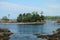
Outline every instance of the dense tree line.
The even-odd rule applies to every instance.
[[[46,19],[51,20],[56,20],[60,19],[60,16],[45,16]]]
[[[33,12],[31,13],[25,13],[19,14],[19,16],[17,18],[17,22],[35,22],[40,21],[38,22],[44,21],[44,16],[42,15],[43,13],[42,11],[39,16],[38,12]]]

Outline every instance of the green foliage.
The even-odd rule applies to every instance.
[[[6,22],[10,20],[7,18],[9,17],[6,16],[2,17],[2,20],[6,21]]]
[[[51,20],[56,20],[60,19],[60,16],[45,16],[46,19]]]
[[[17,21],[20,22],[22,21],[22,14],[20,14],[18,18],[17,16]]]
[[[19,15],[17,18],[17,22],[37,22],[37,21],[41,22],[41,20],[44,20],[44,16],[42,14],[41,16],[37,13],[39,12],[34,12],[30,13],[26,13],[20,14]]]
[[[43,11],[41,11],[40,15],[41,13],[41,17],[40,17],[43,22],[45,18],[44,17],[42,14],[43,14]]]

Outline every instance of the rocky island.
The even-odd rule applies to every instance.
[[[16,20],[11,20],[6,16],[2,17],[2,20],[1,18],[0,23],[5,24],[45,24],[45,18],[42,14],[44,13],[42,11],[40,14],[37,12],[33,12],[31,13],[23,13],[19,14]]]
[[[42,11],[39,15],[38,12],[33,12],[31,13],[27,13],[19,14],[19,16],[17,18],[17,22],[23,24],[44,24],[45,23],[44,19],[46,18],[42,15],[43,13]]]

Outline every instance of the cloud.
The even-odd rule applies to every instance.
[[[56,9],[60,8],[60,4],[54,3],[56,4],[50,4],[49,7],[51,8],[55,8]]]
[[[10,10],[10,11],[21,10],[19,9],[24,10],[29,10],[32,11],[30,10],[35,11],[39,11],[41,8],[32,7],[23,5],[13,4],[15,3],[4,2],[0,2],[0,6],[4,8],[5,10],[5,8]]]
[[[60,3],[48,3],[46,10],[47,15],[54,16],[60,16]]]
[[[16,16],[17,17],[19,13],[22,13],[23,12],[24,13],[24,12],[41,11],[40,8],[36,8],[36,7],[30,7],[31,6],[19,5],[19,4],[9,3],[9,2],[0,2],[0,13],[1,13],[1,15],[5,16],[4,15],[8,15],[8,14],[11,14],[11,16],[13,16],[13,17]],[[4,14],[4,15],[3,15]]]
[[[0,10],[1,16],[7,15],[7,14],[11,14],[12,18],[15,18],[19,15],[18,14],[26,12],[38,11],[39,12],[43,11],[44,13],[44,15],[56,15],[56,12],[59,16],[60,10],[59,12],[60,8],[60,4],[55,3],[57,4],[50,4],[49,2],[45,8],[41,7],[35,7],[23,5],[22,4],[18,4],[7,2],[0,2]],[[4,14],[5,15],[3,15],[3,14]],[[14,16],[15,16],[16,17],[14,17]]]

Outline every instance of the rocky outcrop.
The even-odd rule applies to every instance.
[[[60,40],[60,28],[58,29],[52,32],[54,33],[52,35],[48,35],[38,34],[33,34],[37,36],[37,38],[43,38],[41,39],[46,38],[48,40]]]
[[[0,40],[9,40],[9,36],[12,34],[14,33],[10,32],[10,30],[5,28],[0,28]]]

